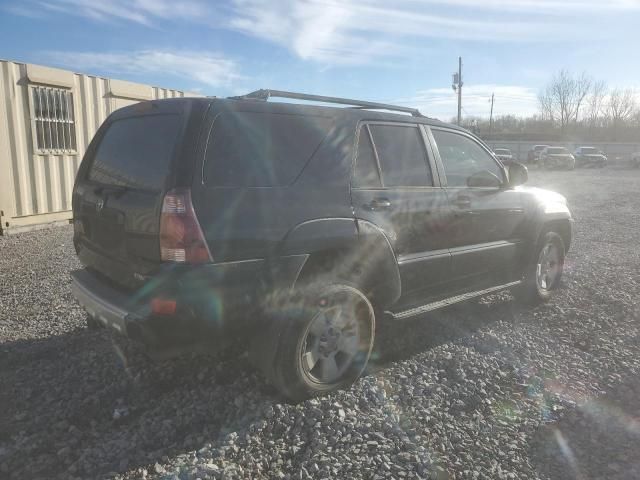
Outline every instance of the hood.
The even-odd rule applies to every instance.
[[[530,195],[534,198],[536,202],[544,208],[544,212],[548,214],[551,213],[564,213],[570,215],[566,197],[556,192],[535,187],[530,187],[522,186],[517,189]]]

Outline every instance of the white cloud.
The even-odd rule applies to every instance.
[[[209,16],[209,8],[206,3],[196,0],[105,0],[43,0],[38,3],[46,9],[72,15],[80,16],[100,21],[127,21],[150,26],[154,20],[182,19],[197,20]]]
[[[495,93],[494,116],[511,114],[518,116],[530,116],[538,112],[537,91],[528,87],[508,85],[485,84],[487,85],[475,85],[463,87],[463,116],[469,116],[490,117],[490,103],[491,95]],[[448,121],[457,114],[457,94],[450,88],[433,88],[417,92],[414,97],[403,99],[396,99],[390,103],[399,103],[419,108],[422,113],[428,116]]]
[[[358,64],[398,57],[412,51],[406,47],[431,38],[476,41],[520,42],[550,42],[579,37],[584,30],[583,16],[597,12],[611,14],[625,10],[640,10],[640,0],[613,0],[607,3],[596,0],[443,0],[399,0],[392,2],[385,0],[233,0],[234,7],[228,22],[229,26],[246,34],[270,41],[289,49],[301,58],[332,64]],[[590,29],[590,38],[611,33],[604,29]]]
[[[204,51],[181,51],[141,50],[132,52],[49,52],[46,57],[52,62],[61,66],[74,69],[104,73],[110,76],[125,75],[166,75],[198,82],[211,87],[231,87],[234,83],[242,80],[237,64],[232,60],[227,58],[220,54]]]

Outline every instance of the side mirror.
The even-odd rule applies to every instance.
[[[491,187],[498,188],[502,185],[502,181],[493,173],[487,170],[483,170],[473,174],[467,178],[467,186],[472,187]]]
[[[518,162],[514,162],[509,165],[508,170],[509,186],[513,187],[517,186],[522,185],[527,182],[528,178],[528,170],[526,166]]]

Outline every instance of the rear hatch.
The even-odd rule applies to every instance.
[[[188,131],[189,101],[170,101],[147,102],[117,111],[102,126],[88,149],[78,173],[73,193],[74,241],[79,258],[84,265],[108,277],[119,285],[134,288],[144,282],[145,277],[154,273],[161,263],[159,241],[160,215],[165,192],[181,182],[180,176],[187,172],[194,156],[192,149],[184,145]]]

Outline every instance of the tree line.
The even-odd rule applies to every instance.
[[[538,114],[525,118],[512,115],[499,116],[491,122],[487,118],[467,117],[464,122],[466,127],[475,131],[485,138],[492,140],[530,140],[543,139],[562,141],[600,141],[640,142],[640,106],[637,92],[630,88],[609,88],[606,82],[594,78],[586,73],[576,75],[566,70],[560,70],[538,94]]]

